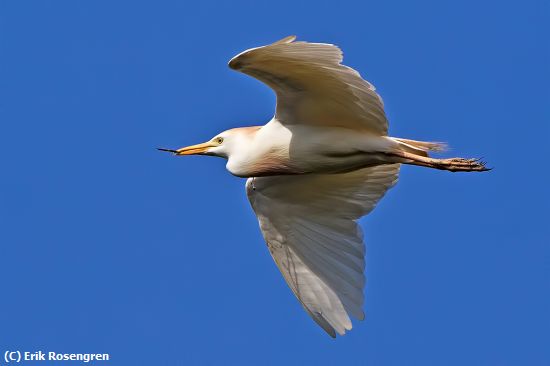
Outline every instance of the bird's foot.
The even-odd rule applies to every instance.
[[[450,158],[448,159],[436,159],[435,164],[438,169],[448,170],[454,172],[462,171],[466,172],[475,171],[486,171],[491,170],[491,168],[487,168],[484,162],[477,158],[470,159],[462,158]]]

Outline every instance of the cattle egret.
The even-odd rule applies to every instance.
[[[431,158],[427,152],[444,149],[442,144],[387,136],[388,124],[382,102],[373,85],[363,79],[357,71],[341,64],[343,57],[340,48],[331,44],[296,42],[294,35],[269,45],[246,50],[230,60],[229,67],[258,79],[273,89],[277,97],[275,116],[264,126],[234,128],[220,133],[207,142],[174,150],[160,149],[179,155],[211,155],[227,159],[227,169],[235,176],[248,178],[246,182],[247,196],[258,218],[260,227],[269,250],[282,275],[308,314],[331,336],[342,335],[353,327],[349,316],[363,320],[365,250],[362,232],[357,220],[371,211],[389,188],[397,182],[400,164],[408,164],[456,172],[488,171],[481,160],[460,158],[442,159]]]

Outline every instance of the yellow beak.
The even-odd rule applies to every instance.
[[[203,143],[189,146],[185,147],[175,150],[170,149],[158,148],[158,150],[163,151],[171,152],[175,155],[190,155],[201,154],[205,152],[210,148],[212,147],[219,146],[211,141]]]

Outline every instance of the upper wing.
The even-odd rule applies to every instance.
[[[229,63],[230,67],[258,79],[268,85],[277,93],[277,104],[275,117],[284,124],[302,123],[325,126],[342,127],[368,131],[380,135],[387,135],[388,124],[380,96],[376,93],[373,85],[362,79],[356,70],[340,64],[343,59],[341,50],[335,45],[318,43],[294,42],[295,37],[291,36],[270,45],[247,50],[236,56]]]
[[[341,336],[352,327],[348,313],[358,319],[363,320],[364,256],[365,252],[361,228],[357,223],[357,219],[369,213],[386,191],[396,183],[398,176],[399,164],[377,166],[343,174],[279,176],[248,178],[246,185],[248,198],[258,218],[261,230],[272,256],[289,286],[312,318],[328,333],[334,337],[337,331]]]

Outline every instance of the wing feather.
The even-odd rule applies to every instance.
[[[276,118],[284,124],[295,124],[299,123],[326,126],[341,127],[368,131],[380,135],[387,135],[388,123],[385,114],[382,100],[375,90],[374,86],[362,78],[356,70],[341,64],[343,57],[342,51],[335,45],[318,43],[294,42],[295,37],[291,36],[272,44],[247,50],[234,57],[228,64],[231,68],[249,75],[265,83],[275,91],[277,96]]]
[[[287,283],[310,316],[330,335],[343,334],[352,327],[350,315],[360,320],[364,319],[363,302],[365,251],[362,232],[356,220],[370,212],[385,193],[397,181],[399,164],[372,167],[345,174],[323,175],[276,176],[247,179],[247,194],[259,221],[260,227],[270,252]]]

